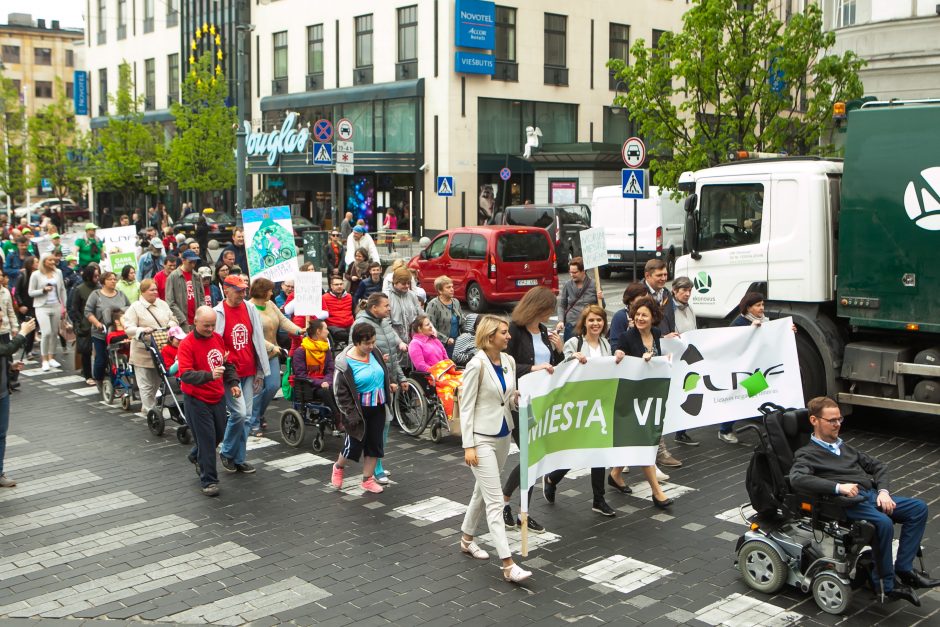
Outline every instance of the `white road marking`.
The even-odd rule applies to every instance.
[[[749,505],[745,505],[741,507],[736,507],[715,515],[716,518],[729,522],[744,525],[749,525],[746,519],[756,513],[754,509]]]
[[[78,395],[84,397],[88,397],[100,394],[96,386],[88,386],[88,387],[69,390],[70,393]]]
[[[19,470],[51,463],[62,461],[62,458],[48,451],[40,452],[9,458],[4,462],[4,467],[15,470]]]
[[[696,491],[696,489],[691,487],[679,485],[674,483],[661,483],[661,487],[663,491],[668,498],[676,498],[687,493]],[[631,485],[632,492],[631,496],[648,501],[651,499],[652,493],[648,483],[645,480]]]
[[[251,451],[276,445],[279,443],[274,440],[262,437],[250,437],[247,439],[246,450]]]
[[[712,626],[731,627],[752,627],[756,625],[763,627],[778,627],[797,624],[802,620],[802,615],[750,597],[736,593],[709,605],[695,613],[695,619]]]
[[[120,491],[82,500],[49,507],[44,509],[8,517],[0,519],[0,537],[12,535],[49,526],[58,525],[64,522],[145,503],[144,499],[138,497],[129,491]]]
[[[293,472],[301,469],[315,466],[328,465],[333,464],[332,460],[310,453],[303,453],[272,461],[264,461],[265,468],[269,468],[279,470],[285,472]]]
[[[13,490],[5,490],[0,493],[0,502],[37,495],[52,491],[58,491],[70,487],[84,484],[100,480],[102,478],[87,470],[83,469],[77,471],[54,475],[43,479],[23,481]]]
[[[7,435],[6,445],[8,448],[14,446],[18,445],[27,444],[29,441],[17,435]]]
[[[578,570],[582,578],[595,583],[599,583],[625,594],[629,593],[673,573],[663,568],[620,555],[608,557]]]
[[[440,496],[436,496],[408,505],[397,507],[394,511],[398,512],[405,516],[420,520],[432,522],[438,522],[454,516],[462,515],[466,512],[467,506],[461,503],[450,500]]]
[[[67,385],[82,382],[80,383],[85,383],[85,378],[79,375],[68,375],[49,379],[43,379],[42,383],[58,386]]]
[[[530,552],[537,548],[551,544],[560,540],[562,536],[546,531],[542,533],[528,533],[528,549]],[[515,529],[506,529],[506,535],[511,553],[521,553],[521,532],[518,527]],[[491,535],[488,533],[476,538],[480,542],[494,548],[491,538]]]

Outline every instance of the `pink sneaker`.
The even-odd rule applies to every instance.
[[[344,468],[337,467],[334,463],[331,478],[331,483],[335,488],[339,489],[342,487],[344,476]]]
[[[378,493],[382,493],[384,489],[379,483],[375,481],[374,477],[370,477],[361,483],[361,486],[365,491],[378,494]]]

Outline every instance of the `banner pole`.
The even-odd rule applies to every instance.
[[[593,270],[594,270],[594,275],[596,290],[598,294],[602,292],[601,278],[599,271],[599,266],[595,266]],[[597,304],[606,309],[605,304],[599,296]]]
[[[527,403],[523,402],[520,406],[519,417],[520,422],[519,426],[520,470],[520,495],[521,551],[522,558],[528,556],[528,523],[528,430],[529,408]]]

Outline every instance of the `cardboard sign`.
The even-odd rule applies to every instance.
[[[294,277],[294,314],[300,316],[322,316],[323,275],[319,272],[298,272]]]
[[[602,226],[580,231],[581,251],[581,255],[583,259],[585,269],[588,269],[607,265],[608,259],[605,232]]]

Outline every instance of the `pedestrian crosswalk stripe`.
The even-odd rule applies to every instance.
[[[681,485],[669,482],[670,483],[661,482],[661,488],[668,498],[676,498],[685,494],[696,491],[696,489],[691,487]],[[649,502],[652,495],[651,489],[648,483],[642,481],[631,485],[632,492],[632,496]]]
[[[13,535],[54,525],[58,526],[67,521],[93,516],[106,512],[142,504],[147,501],[126,490],[54,506],[31,512],[7,517],[0,519],[0,537]]]
[[[153,519],[128,524],[91,534],[84,534],[72,540],[64,541],[6,557],[0,558],[0,580],[10,579],[75,561],[154,540],[160,539],[197,528],[196,524],[176,515],[168,515]]]
[[[804,616],[795,612],[790,612],[775,605],[736,593],[734,593],[703,608],[695,613],[695,620],[714,626],[731,627],[750,627],[757,624],[763,627],[780,627],[799,624]]]
[[[729,522],[745,525],[749,525],[748,518],[756,513],[754,509],[749,505],[744,505],[742,506],[736,507],[715,515],[716,518]]]
[[[72,393],[84,397],[88,397],[96,395],[100,393],[96,386],[91,386],[83,388],[68,390]]]
[[[434,496],[412,504],[398,507],[393,510],[403,515],[416,519],[432,522],[438,522],[454,516],[462,515],[466,512],[467,506],[461,503],[438,496]]]
[[[274,440],[262,437],[258,438],[254,437],[249,437],[246,446],[246,450],[251,451],[276,445],[278,442]]]
[[[25,369],[20,372],[21,375],[29,377],[48,376],[58,374],[62,374],[62,370],[55,368],[45,371],[40,368],[31,368],[29,369]]]
[[[26,444],[29,442],[21,437],[17,435],[7,435],[6,447],[10,447],[18,445]]]
[[[62,461],[62,458],[55,454],[48,451],[44,451],[20,456],[7,458],[4,463],[4,468],[16,471],[51,463]]]
[[[174,622],[184,624],[198,624],[209,623],[223,625],[238,625],[288,611],[329,597],[330,593],[297,577],[292,577],[254,590],[223,598],[211,603],[194,607],[186,611],[156,619],[157,622]]]
[[[560,535],[546,531],[542,533],[528,533],[527,545],[530,552],[537,548],[545,546],[557,542],[561,539]],[[518,527],[515,529],[506,529],[506,535],[510,550],[514,553],[521,553],[522,548],[521,543],[521,532]],[[490,534],[487,533],[476,538],[479,542],[485,544],[490,547],[494,547]]]
[[[57,386],[68,385],[76,383],[85,382],[85,378],[79,375],[67,375],[65,376],[46,379],[42,379],[42,382],[48,384]]]
[[[309,453],[303,453],[276,460],[264,462],[265,468],[270,469],[279,470],[285,472],[293,472],[305,468],[315,466],[328,465],[333,464],[331,460]]]
[[[102,478],[87,470],[83,469],[77,471],[58,474],[42,479],[30,480],[22,483],[14,490],[6,490],[0,493],[0,502],[37,495],[52,491],[58,491],[70,487],[89,483],[100,480]]]
[[[77,585],[39,595],[0,607],[0,615],[8,615],[13,618],[40,616],[51,618],[62,618],[90,608],[103,605],[217,572],[230,567],[256,560],[259,556],[232,542],[226,542],[177,557],[173,557],[111,575],[82,582]]]
[[[632,592],[671,574],[671,571],[621,555],[614,555],[577,570],[583,578],[594,583],[599,583],[625,594]]]

